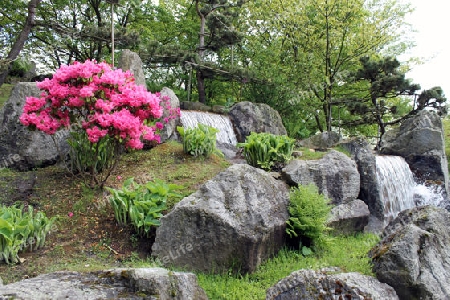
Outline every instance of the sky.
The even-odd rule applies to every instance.
[[[400,57],[400,60],[409,57],[419,57],[423,59],[424,64],[412,67],[414,68],[409,72],[405,76],[412,79],[413,83],[420,84],[422,89],[429,89],[435,86],[441,86],[447,98],[450,98],[450,77],[447,72],[450,72],[450,46],[449,40],[450,36],[449,32],[450,28],[450,0],[411,0],[407,1],[416,9],[407,19],[407,22],[409,22],[417,32],[413,34],[413,38],[417,46],[406,53],[405,57]]]

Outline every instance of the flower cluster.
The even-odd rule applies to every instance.
[[[130,148],[139,149],[143,148],[143,140],[153,141],[159,141],[158,130],[162,128],[162,124],[158,122],[153,125],[152,120],[162,118],[163,110],[159,94],[152,94],[143,87],[135,84],[133,76],[130,71],[123,72],[119,69],[114,70],[106,63],[97,63],[93,61],[87,61],[83,63],[75,62],[71,65],[62,66],[52,77],[36,84],[43,92],[39,98],[33,97],[28,97],[24,106],[23,113],[20,118],[21,123],[49,134],[54,134],[57,130],[69,127],[74,124],[79,124],[86,132],[91,143],[96,143],[103,137],[107,135],[116,139]]]

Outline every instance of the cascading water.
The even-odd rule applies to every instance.
[[[377,176],[380,198],[384,206],[385,224],[397,216],[399,212],[420,205],[427,205],[442,206],[444,199],[440,191],[433,189],[422,184],[417,184],[409,167],[403,157],[397,156],[376,156],[376,163]]]
[[[218,142],[223,143],[235,145],[237,144],[237,139],[235,134],[230,120],[228,116],[206,112],[193,111],[189,111],[183,110],[180,117],[183,127],[187,128],[191,128],[196,127],[198,123],[199,123],[213,127],[219,130],[216,136]]]

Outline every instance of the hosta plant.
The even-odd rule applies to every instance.
[[[243,154],[248,164],[266,170],[270,170],[278,164],[283,164],[290,160],[291,158],[295,143],[295,139],[290,138],[285,135],[276,135],[269,133],[258,133],[252,132],[246,139],[245,143],[240,143],[236,146],[243,148]]]
[[[135,183],[134,178],[128,178],[124,183],[121,189],[106,188],[111,194],[109,200],[114,210],[115,217],[118,223],[122,225],[126,225],[131,224],[139,236],[148,236],[151,228],[160,225],[159,219],[163,216],[163,212],[167,209],[167,197],[180,197],[173,191],[181,187],[174,184],[168,184],[163,181],[158,179],[142,184]]]
[[[218,131],[216,128],[199,123],[197,127],[189,128],[177,127],[177,131],[178,131],[182,139],[183,147],[183,151],[188,154],[192,155],[196,157],[201,156],[209,157],[209,156],[214,153],[219,155],[223,155],[216,147],[216,135]]]
[[[49,218],[42,212],[35,213],[32,206],[28,206],[28,209],[24,211],[23,206],[19,207],[13,207],[0,206],[0,259],[6,262],[7,264],[20,262],[18,254],[22,251],[32,251],[41,248],[45,243],[47,235],[50,231],[55,221],[55,218]]]

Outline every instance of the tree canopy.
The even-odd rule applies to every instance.
[[[116,51],[126,48],[138,52],[145,63],[149,89],[157,90],[164,86],[172,88],[182,100],[194,99],[211,104],[230,104],[243,100],[267,103],[279,111],[290,135],[299,139],[318,131],[330,131],[337,127],[345,129],[351,134],[383,134],[386,126],[393,125],[419,109],[432,108],[444,114],[446,98],[440,86],[418,94],[420,87],[404,78],[405,65],[394,59],[413,45],[413,41],[407,39],[407,33],[411,30],[404,17],[412,11],[409,5],[395,0],[305,0],[288,1],[280,0],[161,0],[157,2],[142,0],[122,1],[113,6]],[[107,0],[40,0],[18,1],[6,0],[0,15],[0,46],[10,51],[23,32],[29,32],[22,47],[20,55],[36,62],[48,70],[54,70],[63,64],[84,60],[111,61],[111,7]],[[32,26],[27,26],[28,6],[35,3]],[[12,59],[3,54],[0,58],[0,65],[8,66]]]

